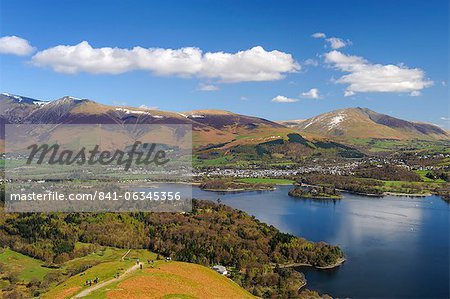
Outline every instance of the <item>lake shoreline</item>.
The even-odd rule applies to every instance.
[[[213,192],[222,192],[226,193],[241,192],[264,191],[275,191],[277,187],[288,186],[284,184],[275,184],[275,187],[269,188],[245,188],[223,189],[203,189],[199,187],[202,184],[199,182],[182,182],[178,181],[168,182],[146,182],[153,184],[173,184],[190,185],[193,187],[197,187],[204,191]],[[364,196],[374,198],[382,198],[386,196],[411,197],[426,197],[435,195],[447,202],[450,202],[450,200],[439,194],[429,193],[406,193],[388,192],[388,191],[378,194],[366,193],[351,191],[343,189],[336,189],[337,191],[345,193]],[[337,200],[344,199],[344,197],[340,198],[330,198],[326,197],[324,198],[302,197],[294,197],[299,198],[314,200]],[[122,184],[122,186],[143,188],[156,188],[153,186],[149,186],[141,185],[135,186],[131,184],[127,183],[128,184]],[[319,187],[321,186],[319,185],[301,184],[304,186]],[[295,187],[295,184],[290,185]]]
[[[221,189],[199,188],[201,189],[201,190],[213,192],[244,192],[249,191],[247,192],[256,191],[272,191],[276,189],[274,188],[251,188],[253,189],[239,188]]]
[[[332,269],[336,268],[340,266],[346,262],[346,260],[345,258],[341,258],[335,263],[330,265],[324,266],[314,266],[310,264],[306,263],[292,263],[288,264],[278,265],[279,268],[287,268],[306,267],[311,267],[317,269],[324,270],[328,269]],[[275,267],[276,267],[276,265],[272,266]]]

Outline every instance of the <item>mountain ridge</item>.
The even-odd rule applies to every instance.
[[[339,109],[324,113],[304,120],[282,121],[280,123],[289,127],[297,130],[301,133],[306,133],[318,135],[339,140],[353,138],[366,138],[385,139],[408,140],[416,139],[437,140],[446,140],[450,139],[449,133],[445,130],[435,125],[423,122],[409,121],[390,116],[385,114],[379,113],[367,108],[356,107]]]
[[[19,100],[20,96],[2,93],[0,97],[0,121],[2,125],[9,123],[50,124],[88,124],[92,123],[113,124],[184,124],[191,125],[194,132],[193,142],[195,146],[202,146],[230,142],[238,139],[267,137],[271,135],[280,135],[284,136],[294,131],[274,122],[256,117],[237,114],[228,111],[214,110],[196,110],[183,113],[122,106],[110,106],[86,99],[80,99],[67,96],[38,105],[31,100],[27,101]],[[1,140],[5,132],[0,132]]]

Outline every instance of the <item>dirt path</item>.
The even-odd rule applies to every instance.
[[[117,278],[114,278],[110,279],[86,289],[72,297],[73,298],[80,298],[84,297],[88,295],[94,291],[104,287],[115,282],[119,281],[132,272],[140,268],[140,264],[135,264],[135,265],[126,270],[124,273]],[[128,253],[128,252],[123,256],[125,257]]]
[[[124,260],[126,256],[130,253],[131,249],[129,249],[121,258],[122,262]]]

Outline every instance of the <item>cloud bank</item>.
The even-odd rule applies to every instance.
[[[267,81],[278,80],[284,78],[285,74],[300,70],[300,66],[290,54],[275,50],[267,51],[259,46],[246,50],[234,53],[216,52],[209,52],[203,53],[201,49],[193,47],[187,47],[178,49],[148,48],[136,47],[129,49],[105,47],[101,48],[94,48],[86,40],[74,46],[61,45],[38,52],[32,58],[32,64],[41,67],[48,67],[57,72],[68,74],[74,74],[82,72],[97,74],[118,74],[138,70],[149,71],[157,75],[166,76],[194,77],[215,79],[224,82]]]
[[[424,71],[418,68],[409,68],[403,65],[391,65],[373,64],[362,57],[347,55],[335,50],[325,54],[325,62],[332,65],[337,69],[348,74],[343,76],[336,80],[337,83],[344,84],[349,84],[345,92],[345,96],[351,96],[357,93],[372,92],[379,92],[410,93],[411,96],[419,96],[421,90],[433,85],[433,81],[426,79]]]
[[[32,54],[35,50],[35,48],[31,46],[29,42],[26,40],[22,38],[15,36],[5,36],[0,38],[0,54],[10,54],[20,56],[24,56]]]

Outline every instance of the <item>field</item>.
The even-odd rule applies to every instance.
[[[382,186],[373,186],[383,192],[401,193],[410,194],[428,194],[433,193],[433,190],[442,186],[446,182],[437,180],[434,181],[432,180],[424,182],[417,182],[395,181],[380,180],[361,178],[355,178],[362,181],[374,180],[383,184]]]
[[[402,140],[384,139],[362,138],[351,138],[344,140],[347,143],[361,148],[366,150],[366,151],[375,153],[378,152],[389,152],[401,150],[410,151],[414,151],[431,154],[441,154],[450,153],[449,145],[449,141],[443,140],[434,141],[416,140]]]
[[[199,265],[179,262],[166,262],[160,261],[154,267],[148,266],[142,270],[138,270],[122,281],[104,288],[92,293],[90,298],[118,298],[129,299],[152,298],[231,298],[256,298],[229,279],[220,275],[211,269]]]
[[[410,194],[431,194],[435,188],[439,188],[439,187],[444,184],[436,181],[426,182],[414,182],[392,181],[379,181],[383,182],[384,186],[380,188],[383,192],[403,193]]]

